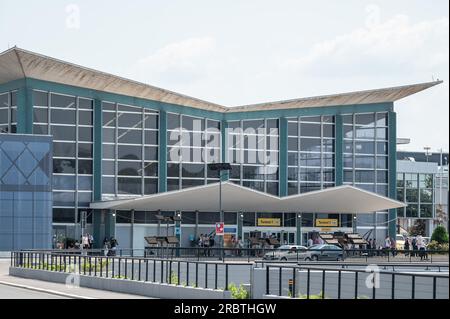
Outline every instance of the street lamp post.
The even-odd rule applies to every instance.
[[[425,147],[424,147],[426,159],[427,163],[429,160],[429,156],[433,155],[432,154],[431,151],[430,153],[431,147],[427,146]]]
[[[222,172],[231,170],[231,166],[230,163],[210,163],[212,164],[208,164],[208,168],[213,171],[218,171],[219,175],[219,205],[220,223],[224,223],[224,216],[222,208]],[[224,243],[223,236],[220,240],[220,248],[224,248]],[[223,249],[222,252],[223,254]]]

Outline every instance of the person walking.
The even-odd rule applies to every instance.
[[[413,252],[410,254],[414,257],[416,256],[417,248],[418,250],[417,243],[417,239],[414,237],[412,240],[412,248]]]
[[[409,255],[410,243],[410,239],[408,236],[405,241],[404,248],[405,252],[405,256],[408,256]]]
[[[386,236],[384,243],[384,247],[383,247],[385,251],[386,255],[390,254],[389,253],[390,248],[391,250],[391,240],[389,236]]]

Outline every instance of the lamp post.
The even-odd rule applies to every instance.
[[[426,159],[427,163],[429,160],[429,156],[433,155],[432,154],[430,150],[431,150],[431,147],[427,146],[425,147],[424,147]]]
[[[222,209],[222,172],[231,170],[231,166],[230,163],[210,163],[212,164],[208,164],[208,168],[213,171],[218,171],[219,175],[219,205],[220,223],[224,223],[224,215]],[[220,240],[220,247],[223,248],[224,243],[223,236]]]

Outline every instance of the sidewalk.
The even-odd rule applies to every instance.
[[[19,277],[9,276],[8,272],[10,261],[7,259],[0,259],[0,283],[17,287],[63,296],[71,298],[82,299],[150,299],[150,298],[142,296],[118,293],[94,289],[79,287],[69,287],[64,284],[54,283],[44,281],[21,278]]]

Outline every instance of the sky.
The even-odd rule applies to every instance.
[[[422,151],[425,146],[431,147],[433,152],[449,149],[449,0],[318,0],[314,1],[286,0],[275,1],[255,0],[167,0],[163,1],[135,0],[124,1],[60,0],[0,0],[0,51],[14,46],[167,89],[226,106],[233,106],[426,82],[439,79],[444,80],[444,84],[404,99],[395,104],[398,122],[398,137],[411,138],[411,144],[399,147],[400,150]]]

